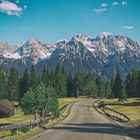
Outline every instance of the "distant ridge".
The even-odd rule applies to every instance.
[[[46,44],[33,38],[29,39],[25,44],[21,46],[15,46],[7,44],[9,43],[0,42],[0,66],[7,71],[10,67],[15,66],[20,73],[24,72],[25,68],[29,68],[33,65],[35,65],[38,72],[42,70],[45,64],[51,69],[54,69],[59,62],[69,73],[75,74],[78,70],[79,71],[86,73],[90,72],[96,74],[100,75],[104,78],[109,80],[114,77],[116,72],[116,68],[119,69],[122,77],[125,78],[132,68],[140,69],[140,48],[139,44],[128,37],[118,35],[114,36],[107,32],[103,32],[98,36],[94,38],[85,35],[79,34],[72,37],[69,41],[65,40],[61,40],[54,44]]]

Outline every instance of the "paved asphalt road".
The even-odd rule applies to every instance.
[[[122,130],[112,123],[111,122],[108,118],[100,114],[92,107],[93,101],[92,99],[88,99],[86,100],[77,102],[72,106],[71,111],[69,116],[59,124],[50,129],[47,130],[29,139],[30,140],[130,140],[132,139],[128,137],[122,131]]]

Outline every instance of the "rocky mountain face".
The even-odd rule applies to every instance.
[[[16,51],[16,53],[18,53],[20,57],[21,58],[23,63],[26,65],[31,64],[35,65],[39,62],[44,60],[45,59],[49,58],[54,50],[55,50],[55,46],[50,44],[45,44],[37,40],[32,38],[33,39],[28,40],[28,42],[27,42]]]
[[[24,72],[25,68],[29,68],[33,65],[35,65],[41,61],[42,61],[49,58],[52,53],[55,49],[55,45],[47,44],[41,42],[35,39],[31,38],[23,45],[18,47],[16,46],[11,46],[5,43],[3,43],[0,47],[3,48],[4,51],[1,53],[0,54],[0,66],[5,69],[7,70],[14,65],[21,75]],[[11,49],[12,47],[12,51]],[[5,44],[7,45],[4,45]]]
[[[21,74],[26,67],[30,68],[32,64],[35,65],[38,72],[41,72],[45,64],[46,65],[53,70],[59,62],[69,73],[75,74],[78,70],[85,73],[91,72],[100,75],[106,79],[110,79],[115,76],[116,68],[119,69],[122,77],[125,78],[128,72],[133,68],[140,69],[140,47],[138,43],[127,37],[123,36],[113,36],[110,34],[105,32],[95,38],[87,36],[81,35],[80,34],[75,36],[68,41],[62,40],[53,45],[49,44],[45,44],[35,39],[31,39],[24,44],[24,45],[19,47],[15,46],[11,46],[5,43],[0,42],[0,65],[4,68],[8,68],[12,66],[12,65],[16,67]]]

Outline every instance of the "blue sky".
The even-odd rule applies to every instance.
[[[140,42],[140,0],[0,0],[0,41],[6,41],[13,44],[21,44],[25,43],[28,39],[33,37],[45,42],[54,43],[61,39],[69,39],[76,34],[80,33],[86,35],[92,36],[94,37],[102,32],[111,32],[114,36],[118,34],[128,36],[137,41]]]

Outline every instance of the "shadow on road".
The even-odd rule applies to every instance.
[[[85,123],[79,124],[65,123],[61,123],[61,126],[57,126],[50,129],[52,129],[66,131],[76,132],[89,133],[95,133],[108,134],[119,135],[126,136],[130,135],[128,136],[138,139],[140,139],[140,131],[136,130],[136,128],[133,128],[121,127],[118,125],[106,123]]]

